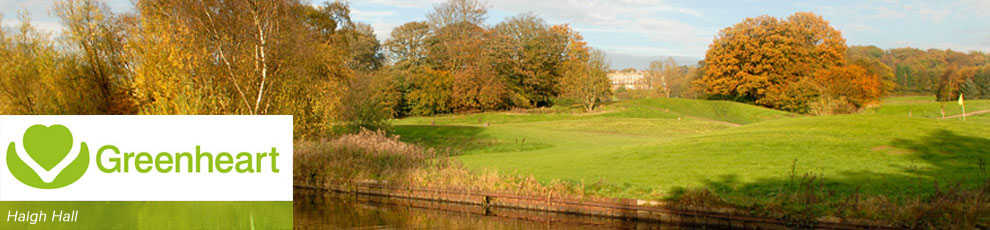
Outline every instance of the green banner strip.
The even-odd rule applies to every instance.
[[[291,229],[293,225],[293,203],[289,201],[56,201],[15,201],[1,201],[0,206],[0,213],[4,218],[0,223],[0,229]]]

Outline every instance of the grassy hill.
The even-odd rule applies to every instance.
[[[924,118],[941,118],[943,105],[945,114],[948,117],[962,114],[962,108],[956,101],[940,102],[935,101],[935,96],[911,96],[907,97],[895,97],[886,99],[881,106],[865,110],[862,114],[877,114]],[[966,100],[965,103],[967,113],[990,110],[990,100]],[[957,120],[962,118],[953,118]]]
[[[505,173],[533,176],[542,181],[563,180],[585,184],[603,181],[611,185],[596,192],[610,196],[654,199],[673,195],[683,188],[707,188],[731,200],[744,203],[764,199],[784,188],[792,187],[800,181],[815,179],[824,186],[840,193],[861,192],[899,198],[932,192],[935,179],[944,183],[962,181],[964,186],[973,186],[983,174],[978,163],[990,159],[990,121],[988,114],[975,115],[965,122],[958,119],[937,120],[931,113],[932,106],[937,109],[940,104],[923,98],[896,98],[860,114],[814,117],[797,115],[734,102],[675,99],[643,99],[613,103],[596,113],[573,113],[567,109],[513,113],[508,112],[409,118],[395,121],[397,134],[404,140],[461,153],[456,158],[468,168],[476,171],[495,170]],[[974,111],[990,106],[989,101],[967,101],[967,109]],[[950,103],[946,103],[946,114],[950,114]],[[909,119],[905,110],[914,111]]]

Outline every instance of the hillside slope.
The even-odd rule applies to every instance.
[[[396,121],[396,131],[404,140],[441,148],[453,149],[461,155],[455,157],[470,169],[480,171],[493,170],[521,175],[531,175],[542,181],[562,180],[588,184],[604,181],[620,188],[605,190],[604,194],[621,197],[655,198],[672,194],[680,188],[709,188],[727,197],[763,197],[804,177],[814,177],[831,188],[841,192],[857,191],[899,197],[930,192],[932,186],[921,186],[937,179],[954,182],[978,177],[980,160],[990,158],[990,119],[975,117],[968,122],[896,115],[899,109],[880,107],[862,114],[815,117],[801,116],[733,102],[678,99],[642,99],[606,105],[604,112],[586,114],[563,112],[535,113],[491,113],[413,118]]]

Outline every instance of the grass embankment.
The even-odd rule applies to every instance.
[[[938,120],[941,104],[925,97],[891,98],[882,105],[859,114],[815,117],[800,116],[738,103],[674,99],[647,99],[619,102],[606,106],[604,111],[590,114],[573,113],[565,109],[523,113],[508,112],[409,118],[395,121],[396,129],[402,140],[442,149],[452,149],[460,155],[453,157],[475,173],[497,171],[503,174],[534,177],[541,182],[560,181],[581,185],[606,183],[611,186],[583,186],[586,192],[605,196],[654,199],[677,198],[687,189],[709,190],[726,202],[739,206],[758,206],[760,210],[810,216],[831,215],[894,219],[918,218],[934,208],[958,210],[969,208],[977,215],[966,221],[987,223],[988,219],[974,210],[987,211],[986,202],[970,207],[938,207],[932,203],[942,199],[984,199],[986,194],[969,197],[944,197],[945,185],[959,183],[950,188],[969,191],[985,185],[987,174],[980,164],[990,157],[990,114],[971,116],[965,123],[959,119]],[[990,109],[990,101],[967,101],[967,112]],[[849,199],[867,197],[876,207],[851,207]],[[917,207],[911,212],[895,217],[885,206]],[[944,107],[947,116],[961,113],[956,102],[947,102]]]

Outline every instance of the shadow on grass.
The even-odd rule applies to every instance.
[[[502,140],[482,132],[486,128],[473,126],[435,125],[398,125],[393,132],[393,134],[399,135],[401,140],[405,142],[412,143],[446,152],[452,155],[456,155],[463,154],[467,152],[473,153],[486,152],[504,152],[527,151],[552,147],[552,145],[530,141],[526,141],[525,137],[516,138],[512,140]]]
[[[447,150],[452,153],[459,153],[492,145],[496,143],[496,139],[486,134],[483,134],[484,128],[471,126],[431,125],[397,125],[392,133],[398,135],[401,141],[412,143],[439,150]]]
[[[752,182],[740,182],[738,175],[722,175],[719,179],[707,181],[701,190],[675,189],[672,199],[676,201],[692,203],[728,203],[749,208],[754,211],[800,223],[810,223],[818,216],[839,216],[887,220],[906,227],[939,228],[946,226],[969,228],[973,226],[986,226],[990,221],[990,185],[985,162],[990,156],[990,139],[980,137],[964,136],[948,130],[937,130],[918,140],[898,139],[891,142],[891,147],[901,149],[897,154],[903,154],[919,163],[902,168],[896,173],[878,173],[867,170],[842,172],[838,175],[825,175],[819,172],[809,172],[801,171],[800,159],[796,159],[791,172],[781,172],[788,177],[763,179]],[[707,193],[715,193],[718,198],[713,201],[697,201]],[[881,152],[865,153],[866,154],[890,154]]]

